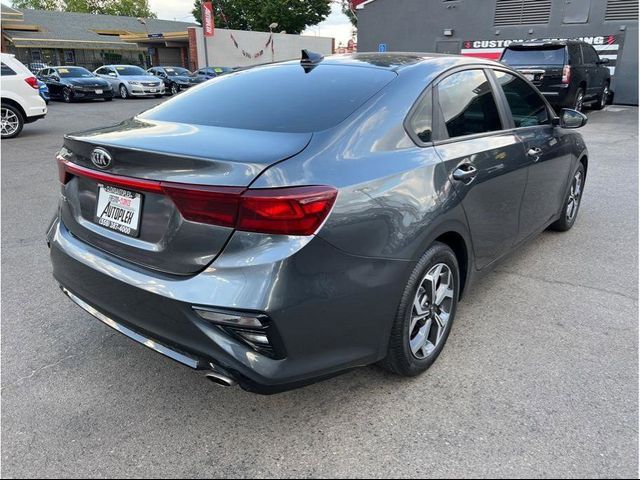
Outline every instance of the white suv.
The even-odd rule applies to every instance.
[[[20,133],[25,123],[30,123],[42,118],[47,114],[47,107],[39,92],[38,82],[35,76],[21,63],[13,55],[2,53],[0,57],[1,63],[1,79],[0,86],[1,108],[1,139],[16,137]]]

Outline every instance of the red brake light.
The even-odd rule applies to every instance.
[[[33,77],[28,77],[24,79],[26,83],[30,85],[31,87],[35,89],[39,89],[38,81],[36,77],[32,76]]]
[[[569,84],[571,79],[571,68],[569,65],[565,65],[563,69],[562,78],[562,83],[565,84]]]
[[[205,223],[230,227],[234,227],[236,223],[241,193],[246,189],[242,187],[213,187],[193,185],[171,184],[167,182],[161,182],[162,190],[170,197],[185,219],[196,222]]]
[[[237,226],[238,230],[290,235],[311,235],[320,227],[330,211],[337,196],[337,191],[334,187],[322,186],[305,186],[288,188],[247,190],[242,196]]]
[[[64,185],[75,175],[133,190],[165,194],[170,197],[184,218],[191,221],[229,227],[244,231],[289,235],[310,235],[316,232],[328,215],[337,197],[337,188],[326,186],[309,186],[267,189],[247,189],[243,187],[215,187],[149,180],[115,175],[76,165],[59,156],[57,156],[60,182]]]

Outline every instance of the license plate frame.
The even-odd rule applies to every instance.
[[[110,185],[102,184],[98,184],[96,203],[96,207],[94,217],[94,223],[115,232],[134,238],[139,236],[144,196],[140,193]]]

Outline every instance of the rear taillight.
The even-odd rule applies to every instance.
[[[569,65],[565,65],[563,69],[562,76],[562,83],[565,84],[569,84],[571,79],[571,68]]]
[[[28,77],[24,79],[26,83],[30,86],[35,89],[39,89],[38,81],[37,78],[32,76],[33,77]]]
[[[304,187],[248,190],[242,195],[237,226],[238,230],[290,235],[311,235],[319,228],[334,204],[338,192],[334,187],[320,186],[306,186]]]
[[[148,180],[109,174],[84,167],[68,162],[63,156],[57,156],[60,182],[66,184],[75,175],[133,190],[156,193],[163,193],[170,197],[184,218],[191,221],[229,227],[244,231],[289,235],[310,235],[316,232],[328,215],[337,197],[337,188],[326,186],[307,186],[265,189],[247,189],[243,187],[215,187]]]

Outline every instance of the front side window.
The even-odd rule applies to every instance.
[[[467,70],[452,75],[440,82],[437,88],[439,105],[443,116],[449,138],[501,130],[502,126],[495,100],[492,91],[491,86],[483,70]]]
[[[584,61],[584,63],[589,64],[595,64],[598,62],[599,58],[598,54],[597,54],[593,48],[593,47],[586,45],[582,45],[582,49]]]
[[[526,82],[520,78],[502,71],[494,71],[497,79],[504,93],[514,121],[516,128],[543,125],[549,125],[550,119],[546,105],[538,93]]]

